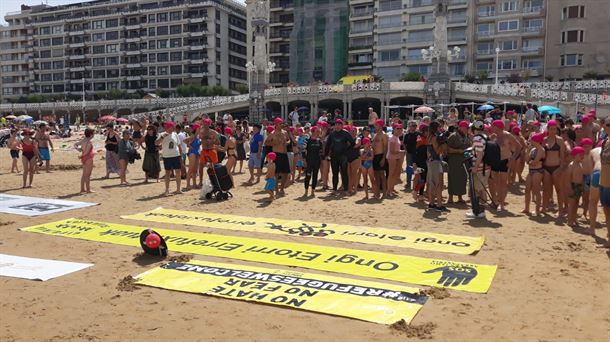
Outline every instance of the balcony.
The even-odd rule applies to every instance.
[[[188,23],[200,23],[204,22],[207,18],[208,17],[198,17],[196,18],[188,18]]]
[[[537,6],[533,7],[527,7],[523,8],[523,13],[526,15],[537,15],[541,14],[542,10],[542,7],[540,6]]]
[[[69,67],[70,72],[83,72],[85,71],[85,67],[83,66],[79,66],[77,67]]]
[[[478,55],[476,56],[490,56],[495,54],[495,50],[491,49],[487,49],[489,50],[477,50],[476,54]]]
[[[205,48],[207,48],[207,45],[202,45],[204,44],[200,45],[190,46],[189,49],[190,51],[203,50]]]
[[[450,24],[461,24],[466,25],[468,20],[469,19],[465,16],[460,17],[454,16],[448,16],[447,19],[447,23]]]
[[[371,50],[373,46],[374,45],[370,44],[368,45],[359,45],[351,46],[349,47],[349,51],[350,53],[355,52],[361,50]]]
[[[128,81],[138,81],[142,80],[142,76],[127,76],[126,79]]]
[[[452,5],[456,6],[459,5],[466,5],[468,4],[468,0],[450,0],[449,3],[450,7]]]
[[[421,7],[430,6],[434,5],[434,0],[411,0],[408,5],[409,8],[416,8]]]
[[[543,29],[543,27],[541,26],[534,26],[530,27],[523,27],[523,33],[530,34],[541,34]]]
[[[351,15],[350,18],[364,17],[373,16],[374,12],[373,8],[369,10],[354,10]]]
[[[68,32],[68,36],[72,36],[83,35],[85,34],[85,31],[83,30],[78,30],[76,31],[72,31]]]
[[[189,76],[193,78],[202,78],[209,75],[208,74],[207,72],[202,72],[200,73],[189,73]]]
[[[85,57],[84,52],[83,54],[77,55],[68,56],[68,59],[71,60],[80,60],[85,59]]]
[[[476,32],[477,37],[484,38],[488,38],[492,37],[495,33],[494,29],[489,31],[480,31]]]
[[[126,30],[141,29],[142,27],[142,25],[140,24],[128,24],[130,25],[126,25],[125,28]]]
[[[465,35],[461,36],[449,36],[447,39],[448,42],[451,43],[466,43],[467,41],[467,36]]]
[[[190,64],[202,64],[208,61],[207,58],[203,59],[205,58],[200,58],[198,59],[192,59],[187,62]]]
[[[131,50],[125,51],[126,55],[130,56],[137,55],[138,55],[142,52],[139,49],[137,50]]]
[[[142,67],[142,64],[140,63],[130,63],[126,64],[126,67],[129,68],[137,68]]]
[[[70,43],[68,44],[68,48],[81,48],[85,46],[84,42],[80,42],[78,43]]]
[[[409,37],[407,40],[408,43],[417,43],[428,42],[432,42],[434,41],[434,37],[430,36],[432,37]]]
[[[542,52],[543,48],[542,46],[533,46],[531,47],[523,47],[522,50],[524,53],[533,54],[537,54]]]
[[[203,36],[208,33],[207,32],[206,30],[202,31],[198,31],[188,32],[188,37],[199,37]]]
[[[372,65],[372,61],[366,61],[362,62],[352,62],[348,63],[348,67],[355,67],[370,66]]]
[[[125,41],[127,43],[137,43],[141,41],[143,39],[140,37],[128,37],[130,38],[126,38]]]
[[[434,18],[430,18],[426,20],[413,21],[409,21],[407,25],[408,26],[412,26],[427,25],[436,23]]]

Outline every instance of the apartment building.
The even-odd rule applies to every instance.
[[[580,80],[587,72],[589,77],[595,75],[609,77],[610,73],[610,2],[601,0],[550,0],[547,11],[547,26],[545,65],[544,76],[555,81],[570,80]]]
[[[9,25],[0,29],[0,69],[2,73],[2,93],[4,98],[13,98],[32,93],[61,97],[66,94],[80,95],[84,88],[87,94],[103,93],[113,89],[124,89],[130,92],[138,91],[173,90],[181,84],[221,85],[234,90],[240,84],[246,84],[246,13],[244,4],[228,0],[98,0],[61,6],[22,6],[21,12],[8,14],[5,18]]]
[[[388,81],[397,81],[402,75],[412,72],[428,75],[432,72],[433,63],[422,59],[421,50],[434,45],[434,33],[435,21],[434,12],[436,0],[350,0],[349,73],[360,75],[375,74]],[[447,0],[448,9],[447,24],[449,48],[460,47],[461,55],[451,60],[449,73],[454,78],[461,78],[468,68],[466,58],[470,33],[469,20],[471,16],[467,0]]]
[[[270,7],[269,52],[271,61],[276,64],[275,71],[271,74],[270,83],[280,85],[292,82],[306,84],[315,81],[322,81],[335,82],[347,73],[348,29],[349,8],[347,1],[338,1],[316,0],[312,1],[296,0],[270,0]]]
[[[533,81],[539,81],[543,79],[544,69],[547,0],[476,0],[476,5],[474,39],[474,52],[472,56],[475,66],[474,70],[475,74],[481,75],[487,72],[490,78],[495,77],[496,69],[500,79],[517,76],[524,80]]]

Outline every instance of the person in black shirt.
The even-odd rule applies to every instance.
[[[418,134],[417,129],[417,123],[414,121],[409,121],[408,128],[403,137],[403,144],[406,151],[406,161],[407,165],[406,170],[407,177],[406,188],[409,189],[411,188],[411,184],[414,171],[412,166],[414,162]]]
[[[310,130],[312,134],[310,138],[306,140],[305,145],[304,156],[306,169],[304,182],[305,192],[305,197],[308,196],[310,181],[312,190],[311,197],[315,196],[314,192],[317,185],[318,175],[321,163],[322,155],[322,144],[320,138],[320,131],[317,126],[313,126]]]
[[[333,176],[332,180],[333,184],[333,191],[337,191],[339,171],[341,174],[342,186],[344,191],[348,191],[348,174],[347,165],[348,167],[347,153],[348,149],[354,146],[354,140],[348,131],[343,130],[343,120],[337,119],[335,122],[333,130],[330,134],[327,141],[326,150],[330,158],[331,167]]]
[[[159,183],[160,166],[159,153],[159,149],[156,144],[157,136],[157,131],[156,126],[150,124],[147,128],[146,134],[143,139],[144,143],[145,151],[142,168],[145,173],[145,182],[148,182],[149,178],[156,179]]]

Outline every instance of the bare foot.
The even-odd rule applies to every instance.
[[[92,190],[91,190],[87,191],[87,193],[91,193],[89,194],[94,193],[96,192]]]
[[[530,214],[531,216],[531,212],[529,210],[525,209],[520,212],[523,213],[529,216]]]

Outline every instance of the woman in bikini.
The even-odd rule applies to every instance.
[[[21,141],[22,158],[23,166],[23,188],[31,188],[32,186],[33,178],[36,171],[37,164],[37,160],[39,155],[38,146],[36,141],[32,139],[33,132],[28,129],[23,129],[23,138]],[[29,178],[29,185],[26,186],[26,182]]]
[[[243,129],[241,124],[237,125],[236,123],[236,132],[235,136],[236,142],[236,146],[237,158],[239,162],[239,172],[241,175],[243,168],[243,163],[246,158],[245,143],[248,139],[247,134],[243,132]]]
[[[525,199],[525,209],[521,212],[530,215],[530,204],[532,197],[536,206],[535,208],[536,216],[540,215],[541,203],[541,189],[545,171],[542,165],[545,157],[545,151],[541,144],[544,142],[544,137],[543,133],[536,133],[531,136],[527,161],[529,172],[526,178]]]
[[[514,160],[509,162],[513,164],[509,168],[510,172],[509,177],[509,181],[512,185],[518,178],[518,182],[520,183],[524,182],[522,175],[525,165],[527,161],[526,155],[527,143],[525,139],[522,135],[521,127],[516,126],[511,129],[511,132],[515,137],[519,143],[520,149],[517,151],[512,152],[518,155]]]
[[[191,127],[191,136],[186,139],[185,143],[188,147],[187,157],[189,162],[188,161],[187,186],[187,190],[197,187],[197,179],[199,162],[200,156],[201,142],[198,131],[200,126],[197,124],[193,124]]]
[[[227,159],[225,166],[230,177],[233,183],[233,177],[231,172],[235,166],[237,162],[236,144],[236,140],[233,136],[233,129],[229,127],[225,127],[224,132],[227,139],[225,144],[225,148]]]
[[[547,124],[547,135],[542,145],[545,151],[545,158],[543,164],[543,169],[545,170],[543,184],[543,199],[541,212],[544,213],[549,210],[549,204],[553,196],[553,188],[557,195],[557,202],[560,217],[566,213],[561,211],[564,206],[564,201],[562,187],[561,167],[565,160],[566,150],[565,144],[562,138],[558,136],[559,130],[558,123],[554,120],[550,120]]]
[[[361,152],[360,158],[361,162],[361,172],[363,181],[363,185],[365,193],[364,199],[366,200],[370,199],[368,195],[369,191],[368,179],[371,178],[371,184],[374,184],[374,171],[372,167],[373,165],[373,152],[372,148],[371,141],[368,137],[363,137],[361,141],[363,148]]]
[[[84,138],[75,144],[76,149],[82,153],[79,157],[81,161],[83,170],[81,178],[81,193],[94,193],[91,191],[90,184],[92,170],[94,166],[93,161],[95,153],[94,151],[94,147],[91,140],[92,140],[94,133],[93,129],[87,127],[84,132]]]

